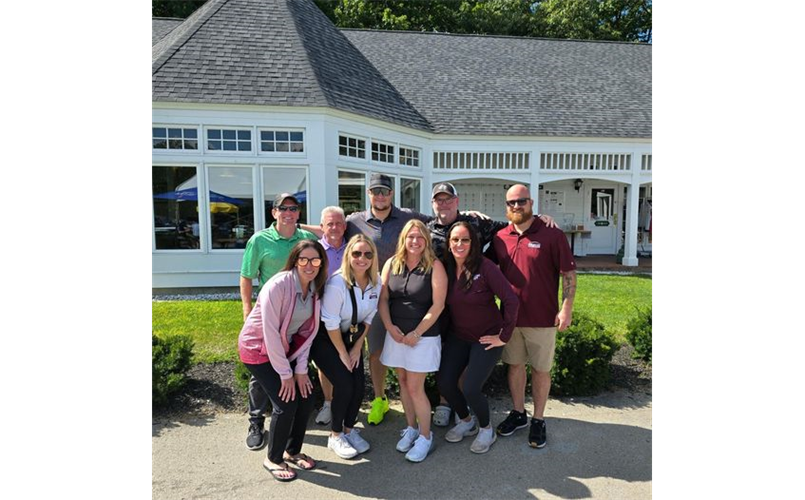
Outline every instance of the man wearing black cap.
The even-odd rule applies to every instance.
[[[258,292],[268,280],[284,267],[291,250],[300,240],[307,239],[318,241],[317,237],[314,233],[297,227],[299,216],[299,201],[291,193],[281,193],[275,197],[271,214],[276,220],[271,226],[254,234],[248,241],[243,256],[240,281],[240,293],[242,302],[244,322],[252,309],[253,279],[259,278]],[[250,425],[247,437],[247,447],[252,450],[260,450],[266,443],[264,429],[265,414],[268,409],[269,397],[252,375],[249,385],[249,415]]]
[[[434,217],[426,224],[431,233],[433,247],[437,257],[442,258],[447,247],[447,234],[451,225],[458,221],[464,221],[470,223],[477,231],[482,249],[491,241],[495,233],[508,225],[509,221],[496,221],[486,218],[478,217],[474,215],[459,212],[459,195],[454,185],[449,182],[442,182],[435,185],[432,191],[432,205]],[[551,216],[537,214],[538,217],[550,227],[557,227],[554,220]]]
[[[497,221],[468,214],[460,213],[458,208],[459,196],[454,184],[447,182],[442,182],[435,185],[432,191],[432,206],[435,217],[428,222],[427,226],[431,233],[433,249],[439,259],[443,258],[447,248],[447,238],[450,227],[457,221],[463,221],[473,225],[478,235],[482,249],[489,243],[497,232],[508,225],[508,221]],[[449,425],[451,410],[444,398],[440,396],[440,403],[435,409],[433,423],[438,426],[445,426]],[[553,217],[542,215],[540,218],[550,227],[555,227]],[[446,322],[447,315],[443,314],[440,321]]]
[[[372,173],[368,189],[370,209],[365,211],[352,213],[347,218],[346,240],[357,234],[363,234],[374,241],[378,252],[378,263],[381,269],[388,258],[394,255],[398,239],[403,227],[409,220],[414,219],[427,223],[430,217],[406,208],[398,208],[393,205],[394,194],[391,178],[383,174]],[[389,407],[385,392],[385,379],[386,367],[379,361],[385,338],[385,329],[378,313],[375,317],[368,334],[370,374],[375,395],[370,413],[367,419],[370,424],[378,425],[382,421]]]

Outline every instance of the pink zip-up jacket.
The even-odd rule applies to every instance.
[[[283,380],[293,377],[294,371],[298,374],[306,374],[308,370],[308,359],[311,346],[318,331],[320,319],[320,301],[315,293],[313,297],[313,313],[310,319],[306,321],[295,335],[295,342],[303,341],[300,347],[288,357],[290,349],[286,334],[296,302],[298,278],[296,270],[277,273],[267,282],[259,294],[255,306],[249,314],[239,335],[238,344],[239,356],[242,362],[249,364],[259,364],[270,362],[273,368]],[[297,358],[296,369],[292,371],[289,363]],[[311,287],[310,293],[314,292]]]

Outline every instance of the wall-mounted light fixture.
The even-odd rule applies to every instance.
[[[581,179],[576,179],[574,182],[574,186],[576,191],[579,191],[583,184],[583,180]]]

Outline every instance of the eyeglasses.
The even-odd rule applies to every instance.
[[[303,267],[310,263],[313,267],[317,268],[321,266],[322,262],[322,258],[315,258],[299,257],[297,260],[297,266]]]
[[[363,252],[359,251],[352,251],[350,255],[354,258],[359,258],[362,254],[367,260],[371,260],[375,254],[371,251],[367,251]]]
[[[370,193],[375,196],[380,195],[386,197],[390,195],[391,189],[387,188],[377,187],[370,189]]]
[[[297,212],[299,208],[298,206],[294,205],[292,206],[280,206],[274,207],[277,209],[282,212],[290,211],[291,212]]]
[[[433,201],[439,205],[443,205],[447,204],[455,199],[455,197],[444,197],[440,198],[434,198]]]
[[[518,199],[510,200],[506,200],[506,202],[505,202],[508,207],[513,208],[519,205],[520,206],[526,206],[529,201],[532,199],[528,198],[520,198]]]
[[[456,245],[460,243],[466,245],[470,244],[471,240],[470,238],[450,238],[450,242],[455,245]]]

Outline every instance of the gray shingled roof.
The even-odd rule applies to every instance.
[[[310,0],[210,0],[152,47],[152,95],[154,101],[301,106],[327,106],[422,130],[430,130],[427,121],[418,114]]]
[[[179,25],[183,23],[184,19],[176,18],[152,18],[152,46],[155,44]]]
[[[408,32],[357,30],[341,30],[345,35],[431,124],[435,132],[446,134],[534,135],[584,137],[617,137],[650,138],[652,131],[652,50],[650,45],[642,44]]]

